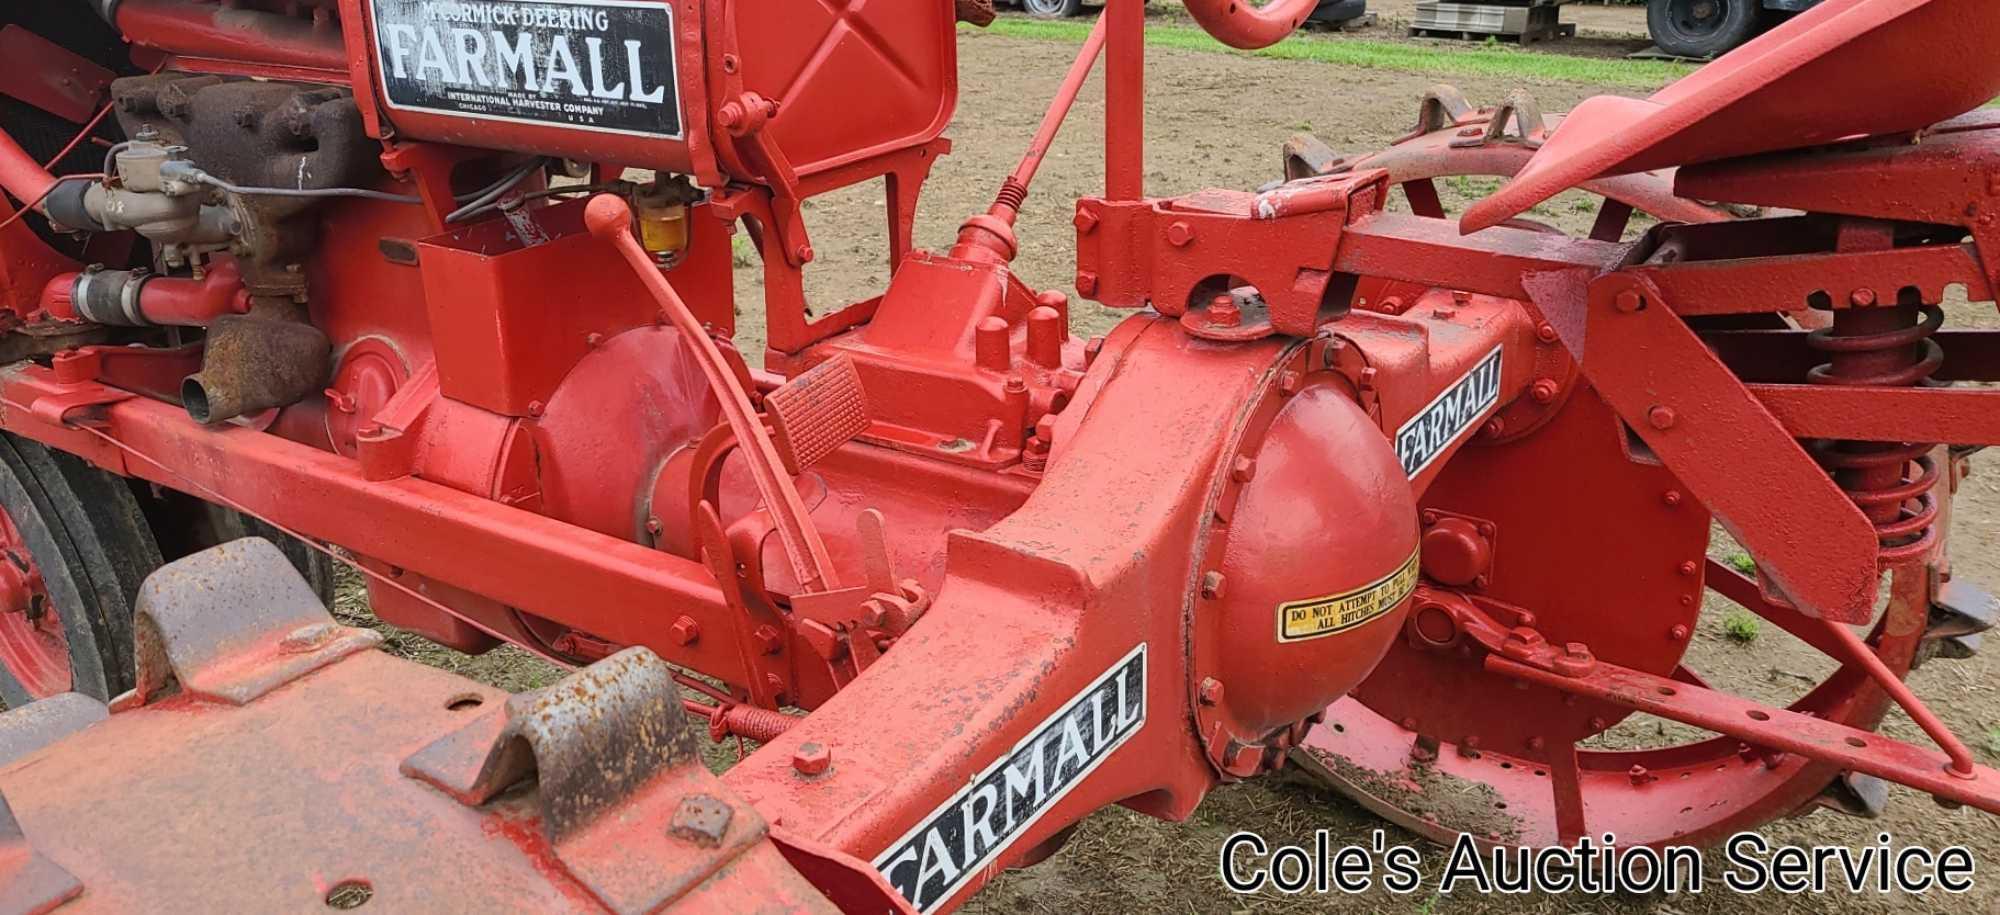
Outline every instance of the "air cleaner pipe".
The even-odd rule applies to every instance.
[[[207,326],[223,315],[247,313],[250,309],[249,297],[234,261],[217,260],[203,278],[157,277],[140,270],[114,270],[98,269],[61,274],[48,281],[40,300],[40,307],[56,319],[122,326]]]

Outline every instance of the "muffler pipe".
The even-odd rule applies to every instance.
[[[209,326],[201,370],[183,380],[181,392],[183,406],[194,421],[211,425],[271,408],[289,406],[324,388],[331,373],[331,345],[323,332],[305,321],[254,306],[250,314],[218,316]]]

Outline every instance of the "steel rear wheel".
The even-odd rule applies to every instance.
[[[1298,766],[1385,818],[1445,845],[1464,832],[1485,843],[1540,846],[1574,839],[1560,822],[1564,810],[1580,810],[1588,834],[1615,833],[1621,845],[1702,844],[1777,819],[1823,799],[1839,800],[1838,768],[1683,727],[1655,728],[1656,720],[1485,671],[1484,650],[1464,634],[1425,633],[1422,621],[1441,621],[1418,603],[1409,630],[1365,683],[1331,706],[1292,758]],[[1688,654],[1703,621],[1705,592],[1740,600],[1765,625],[1806,644],[1797,651],[1815,653],[1816,686],[1758,700],[1866,731],[1877,728],[1892,703],[1866,673],[1793,611],[1757,603],[1754,584],[1708,562],[1710,517],[1668,469],[1631,460],[1615,415],[1546,337],[1536,359],[1538,376],[1561,382],[1546,404],[1522,397],[1451,463],[1423,498],[1426,519],[1461,517],[1495,524],[1495,560],[1489,578],[1468,591],[1534,613],[1536,630],[1553,643],[1583,642],[1597,659],[1695,686],[1710,686],[1699,672],[1707,658]],[[1476,142],[1461,132],[1488,125],[1454,90],[1441,86],[1433,128],[1371,155],[1346,159],[1303,136],[1287,144],[1287,177],[1382,167],[1418,216],[1448,217],[1436,182],[1463,176],[1512,176],[1536,146],[1515,132]],[[1925,570],[1908,567],[1891,576],[1886,603],[1871,626],[1855,630],[1895,676],[1904,678],[1921,651],[1930,601]],[[1632,210],[1678,221],[1716,221],[1731,214],[1672,196],[1670,176],[1635,175],[1589,183],[1584,189],[1616,204],[1600,213],[1592,234],[1606,241],[1623,236]],[[1427,290],[1364,278],[1370,309],[1398,313]],[[1711,615],[1728,612],[1723,601],[1709,601]],[[1494,488],[1496,479],[1528,482]],[[1556,231],[1524,220],[1518,227]]]
[[[9,435],[0,437],[0,549],[0,696],[10,708],[69,690],[106,700],[131,687],[132,650],[131,623],[137,591],[145,576],[161,564],[160,552],[126,482],[73,457]]]

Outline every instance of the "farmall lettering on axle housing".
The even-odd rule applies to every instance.
[[[76,135],[0,122],[0,254],[0,698],[0,827],[16,838],[0,901],[21,909],[296,909],[371,896],[389,909],[948,911],[1001,871],[1052,855],[1083,816],[1111,804],[1178,821],[1219,784],[1298,766],[1425,837],[1544,847],[1611,833],[1625,846],[1703,845],[1816,806],[1870,815],[1891,781],[1974,811],[2000,812],[2000,781],[1902,681],[1915,666],[1966,658],[1994,617],[1991,598],[1951,571],[1944,518],[1974,450],[2000,440],[1993,330],[1943,327],[1946,288],[1991,303],[2000,280],[1990,176],[2000,164],[1998,5],[1978,0],[1830,0],[1647,100],[1601,98],[1549,117],[1521,92],[1485,109],[1437,86],[1402,141],[1351,159],[1300,136],[1272,187],[1149,197],[1144,183],[1144,4],[1111,0],[995,199],[938,252],[914,246],[914,207],[956,107],[956,22],[991,15],[980,3],[857,4],[765,18],[731,0],[95,0],[34,6],[0,35],[80,83],[0,86]],[[1075,202],[1076,294],[1133,313],[1100,339],[1072,334],[1070,291],[1032,288],[1013,273],[1015,216],[1097,59],[1105,58],[1106,190]],[[1835,674],[1783,708],[1733,695],[1688,666],[1687,649],[1709,590],[1828,656]],[[576,670],[554,686],[513,696],[376,651],[379,636],[328,617],[331,560],[355,566],[378,618],[464,653],[511,643]],[[855,303],[807,302],[808,198],[881,179],[889,285]],[[1195,20],[1232,47],[1268,46],[1302,22],[1312,0],[1188,0]],[[762,267],[764,351],[737,350],[732,235],[745,231]],[[1604,751],[1589,741],[1636,713],[1677,721],[1713,737]],[[1603,198],[1588,237],[1563,236],[1520,215],[1572,187]],[[1434,182],[1466,173],[1513,180],[1453,220]],[[758,747],[718,777],[701,762],[701,730]],[[1753,575],[1706,558],[1718,522],[1755,558]],[[1453,785],[1493,806],[1443,810],[1407,784]],[[1911,716],[1935,749],[1874,733],[1892,705]]]

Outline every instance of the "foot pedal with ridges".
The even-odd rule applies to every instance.
[[[866,402],[859,374],[851,357],[843,354],[817,365],[768,394],[763,398],[774,444],[788,472],[797,475],[868,428]]]

